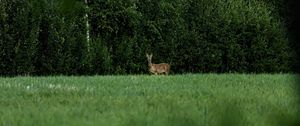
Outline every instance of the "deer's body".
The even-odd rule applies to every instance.
[[[168,63],[164,63],[156,64],[152,63],[152,54],[148,55],[147,53],[146,56],[148,60],[148,62],[149,72],[156,75],[159,74],[163,73],[167,75],[169,74],[170,69],[170,65]]]

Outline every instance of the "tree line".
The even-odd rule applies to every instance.
[[[102,75],[109,74],[143,74],[148,72],[146,53],[153,53],[153,63],[167,62],[171,64],[171,73],[205,73],[209,72],[224,73],[232,72],[245,73],[261,73],[294,72],[296,61],[295,41],[290,37],[288,16],[284,0],[164,0],[77,0],[73,1],[49,0],[0,0],[0,75],[10,76],[19,75],[89,75],[98,74]]]

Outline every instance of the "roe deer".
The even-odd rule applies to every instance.
[[[150,54],[150,55],[146,53],[146,56],[148,61],[148,65],[150,73],[157,75],[157,74],[164,73],[167,75],[169,74],[170,69],[170,65],[168,63],[164,63],[156,64],[152,63],[152,54]]]

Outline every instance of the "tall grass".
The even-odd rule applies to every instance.
[[[143,126],[147,125],[176,126],[199,125],[211,126],[220,125],[241,125],[245,126],[249,125],[266,126],[281,125],[283,120],[278,119],[278,117],[289,117],[288,122],[295,121],[298,110],[298,101],[295,89],[295,75],[283,74],[260,74],[256,75],[240,74],[188,74],[184,75],[162,76],[137,75],[123,76],[94,76],[68,77],[64,76],[46,77],[28,77],[0,78],[0,125],[94,125],[117,126]]]

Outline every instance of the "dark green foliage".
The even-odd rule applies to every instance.
[[[295,64],[294,40],[290,38],[289,24],[289,20],[285,19],[288,15],[286,8],[287,3],[282,0],[278,1],[272,0],[164,0],[90,0],[86,5],[84,1],[70,0],[58,1],[48,0],[1,0],[0,7],[0,75],[45,75],[64,74],[68,75],[107,74],[125,74],[148,73],[147,61],[145,55],[147,53],[153,53],[153,63],[159,63],[163,62],[170,63],[172,73],[201,72],[247,72],[255,73],[270,72],[293,72],[290,67]],[[90,36],[87,39],[87,29]]]
[[[32,73],[34,70],[33,62],[35,57],[35,50],[37,42],[35,39],[37,35],[38,28],[36,26],[36,22],[30,18],[32,15],[31,9],[29,5],[26,0],[10,1],[5,1],[5,0],[1,2],[1,9],[2,7],[1,14],[1,46],[0,44],[1,53],[0,58],[1,62],[0,69],[0,74],[4,75],[27,74]]]
[[[85,27],[83,17],[85,10],[80,8],[80,3],[78,2],[74,5],[77,9],[70,11],[63,9],[62,10],[63,2],[53,1],[45,1],[23,0],[19,1],[2,1],[1,6],[5,7],[1,11],[1,29],[1,47],[1,75],[26,75],[31,74],[38,75],[61,74],[77,74],[84,73],[85,69],[83,63],[87,54],[85,53],[86,49],[85,36]]]

